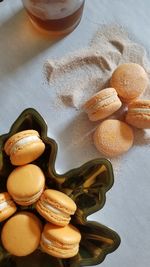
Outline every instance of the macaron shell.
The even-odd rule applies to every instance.
[[[137,128],[142,129],[150,129],[150,116],[145,116],[141,114],[142,115],[127,115],[126,118],[126,122],[131,125]]]
[[[66,227],[61,227],[55,226],[51,224],[46,224],[44,228],[43,234],[45,239],[48,240],[48,243],[43,242],[43,238],[41,238],[41,242],[40,243],[43,250],[49,254],[55,257],[62,258],[69,258],[74,256],[78,253],[79,247],[79,243],[81,239],[81,235],[78,230],[78,229],[71,225],[65,226]]]
[[[123,102],[121,103],[126,103],[124,104],[128,105],[134,101],[136,101],[137,100],[139,96],[138,97],[129,99],[127,98],[128,99],[121,97],[120,96],[120,100]]]
[[[41,192],[38,198],[39,198],[43,191],[45,184],[45,178],[43,173],[41,169],[37,166],[33,164],[26,164],[28,165],[21,166],[14,169],[10,174],[7,181],[7,189],[10,194],[14,200],[18,203],[17,200],[19,199],[21,203],[23,199],[23,202],[27,197],[27,202],[30,201],[30,197],[31,199],[33,198],[34,200],[34,196],[40,192]]]
[[[13,153],[10,156],[10,160],[13,165],[17,166],[24,165],[31,162],[35,160],[42,155],[45,149],[45,145],[39,138],[39,141],[37,142],[30,143],[21,147]]]
[[[43,232],[46,238],[48,238],[48,240],[55,241],[63,245],[70,245],[77,244],[79,243],[81,239],[81,235],[78,229],[74,226],[70,224],[64,227],[60,227],[49,223],[47,223],[44,228]]]
[[[126,117],[126,122],[133,126],[137,128],[148,129],[150,128],[150,100],[139,100],[132,102],[128,107],[128,111]]]
[[[125,123],[121,121],[117,120],[105,120],[98,126],[95,132],[93,137],[95,146],[99,151],[105,155],[110,157],[114,157],[122,154],[126,152],[131,148],[133,144],[134,136],[132,128]]]
[[[40,200],[37,202],[36,207],[37,211],[41,214],[40,215],[44,217],[47,221],[60,226],[64,226],[68,224],[69,223],[71,219],[70,215],[73,215],[75,212],[77,207],[74,201],[68,196],[62,192],[56,190],[48,189],[46,190],[45,190],[41,196]]]
[[[2,230],[1,237],[2,243],[6,250],[13,255],[18,256],[24,256],[28,255],[34,251],[38,248],[40,242],[42,226],[38,218],[34,215],[28,212],[20,212],[14,216],[9,219],[4,225]]]
[[[122,104],[119,98],[118,98],[116,90],[113,88],[107,88],[100,91],[100,92],[96,94],[89,100],[85,103],[83,107],[84,109],[88,114],[88,116],[91,121],[95,121],[106,118],[107,117],[111,115],[115,112],[120,108]]]
[[[6,142],[4,146],[4,149],[7,155],[11,154],[10,153],[11,147],[18,141],[25,137],[30,136],[39,136],[39,133],[35,130],[26,130],[19,132],[10,137]]]
[[[31,205],[39,200],[40,197],[43,191],[43,188],[42,190],[38,192],[38,193],[31,197],[25,198],[27,199],[22,199],[22,202],[20,197],[20,199],[17,199],[14,197],[15,202],[19,205],[22,206],[27,206]]]
[[[88,115],[89,119],[92,121],[96,121],[107,118],[109,116],[116,112],[122,105],[121,101],[120,101],[118,97],[118,100],[114,100],[114,102],[107,103],[107,105],[100,108],[98,110],[98,107],[96,112],[96,109],[94,113],[93,111],[93,113]]]
[[[134,63],[127,63],[120,65],[114,72],[110,81],[110,85],[115,88],[118,93],[118,94],[123,100],[124,98],[126,102],[132,100],[142,94],[146,88],[148,84],[148,77],[145,71],[142,66],[139,65]]]
[[[79,250],[79,246],[73,247],[72,249],[72,247],[66,250],[66,249],[55,247],[53,245],[49,246],[47,246],[41,241],[40,245],[41,245],[42,250],[48,254],[54,257],[67,259],[68,258],[74,257],[76,254],[77,256],[77,254]]]
[[[102,101],[109,97],[110,97],[115,94],[116,96],[117,94],[117,93],[115,89],[110,87],[108,88],[102,89],[102,90],[95,94],[88,100],[87,100],[83,106],[83,108],[85,111],[97,104],[100,101]]]
[[[17,209],[15,204],[11,199],[8,203],[8,206],[6,207],[2,210],[0,210],[0,222],[4,221],[5,220],[11,216],[15,213]]]
[[[74,201],[68,196],[62,192],[58,191],[59,190],[48,189],[44,191],[41,197],[41,200],[45,201],[54,207],[57,208],[62,211],[68,214],[74,214],[76,210],[77,207]]]
[[[49,222],[59,226],[64,226],[68,224],[69,224],[69,223],[71,219],[71,217],[70,216],[66,216],[62,214],[58,214],[57,212],[57,214],[47,208],[43,205],[42,201],[39,200],[36,205],[36,208],[40,215],[43,217]]]
[[[8,204],[7,205],[7,206],[3,208],[5,209],[0,210],[0,222],[1,222],[6,219],[10,217],[11,215],[15,213],[17,209],[15,204],[12,200],[10,195],[6,192],[2,192],[4,193],[0,193],[0,205],[2,205],[4,203]]]

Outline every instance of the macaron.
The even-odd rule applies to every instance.
[[[120,98],[125,102],[130,102],[138,97],[144,92],[148,85],[148,77],[143,67],[138,64],[132,63],[127,63],[120,65],[113,73],[110,81],[110,85],[115,88]]]
[[[91,121],[95,121],[103,119],[111,115],[115,112],[120,108],[122,104],[119,98],[118,97],[116,90],[113,88],[108,88],[101,90],[101,91],[94,95],[84,104],[83,108],[88,115],[88,116]]]
[[[29,212],[20,212],[15,215],[8,220],[4,225],[2,229],[1,238],[2,243],[5,249],[11,254],[17,256],[26,256],[30,254],[35,251],[38,247],[40,243],[42,228],[42,226],[39,219],[33,214]]]
[[[59,226],[64,226],[70,223],[71,217],[75,212],[77,208],[77,207],[74,201],[68,196],[62,192],[56,190],[50,189],[46,189],[41,196],[36,205],[36,208],[40,215],[44,217],[47,221]]]
[[[37,166],[33,164],[26,164],[28,165],[21,166],[14,169],[10,174],[7,180],[7,189],[9,193],[17,204],[24,206],[27,206],[32,204],[37,201],[40,197],[44,189],[45,183],[45,178],[43,173],[41,169]]]
[[[81,239],[81,235],[78,229],[74,227],[74,226],[70,224],[64,227],[57,226],[49,223],[47,223],[44,228],[42,235],[40,244],[43,251],[55,257],[62,258],[69,258],[74,256],[78,253],[79,249],[79,244]]]
[[[1,222],[6,219],[8,218],[15,213],[17,209],[16,206],[11,197],[7,192],[2,192],[4,193],[0,193],[0,222]]]
[[[17,133],[10,137],[6,142],[4,146],[4,150],[9,157],[10,155],[10,160],[13,165],[18,165],[16,166],[24,165],[31,162],[35,160],[43,153],[45,149],[45,145],[43,141],[42,141],[38,132],[34,130],[26,130]]]
[[[114,157],[122,154],[126,152],[132,147],[134,139],[134,136],[132,128],[127,124],[121,121],[113,119],[109,119],[102,122],[97,128],[95,132],[93,137],[96,148],[103,154],[110,157]]]
[[[135,100],[137,101],[133,101],[128,107],[128,111],[126,117],[126,122],[133,126],[137,128],[150,128],[150,100]]]

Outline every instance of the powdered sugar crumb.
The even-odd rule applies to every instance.
[[[75,52],[68,55],[64,58],[60,59],[50,59],[46,62],[44,67],[46,75],[48,81],[50,86],[55,90],[57,95],[60,107],[68,106],[80,109],[85,101],[91,97],[95,93],[109,85],[109,80],[114,69],[120,64],[127,62],[132,62],[137,63],[144,67],[144,68],[150,78],[150,63],[145,48],[131,40],[129,37],[130,36],[124,28],[120,26],[116,25],[103,25],[97,32],[92,39],[89,47]],[[149,89],[145,93],[145,97],[150,97]]]
[[[150,78],[150,62],[145,48],[135,42],[134,38],[122,27],[117,25],[103,25],[98,30],[90,42],[89,47],[69,54],[65,58],[57,59],[48,59],[44,66],[45,74],[51,90],[55,90],[55,107],[62,109],[63,108],[71,107],[76,109],[80,114],[83,103],[87,100],[94,94],[100,90],[109,86],[109,81],[113,71],[120,64],[130,62],[136,63],[142,65]],[[96,151],[96,149],[91,149],[93,141],[92,138],[92,134],[97,124],[89,122],[87,116],[80,116],[80,119],[74,122],[73,132],[71,132],[72,138],[71,147],[76,147],[83,148],[85,155],[87,152],[87,160],[97,156],[102,157],[104,156]],[[145,151],[149,148],[150,134],[148,130],[135,130],[135,145],[142,146]],[[121,158],[119,157],[110,159],[113,165],[115,175],[118,175],[120,170]],[[150,99],[150,82],[148,87],[142,96],[142,98]],[[124,115],[124,107],[114,116],[123,119]]]

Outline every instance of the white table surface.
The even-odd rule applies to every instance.
[[[52,43],[48,37],[43,37],[34,29],[31,26],[24,11],[20,0],[4,0],[0,5],[0,134],[8,132],[10,127],[13,122],[23,110],[29,107],[35,108],[43,117],[47,121],[49,128],[49,136],[55,139],[58,143],[59,147],[59,151],[56,163],[56,168],[58,172],[64,172],[71,168],[79,166],[86,161],[98,156],[98,154],[93,146],[89,147],[93,152],[89,155],[84,152],[84,146],[68,146],[71,138],[72,127],[76,127],[75,123],[77,114],[75,110],[71,109],[56,110],[51,102],[53,93],[45,82],[42,72],[43,64],[47,58],[54,57],[60,57],[66,55],[66,51],[70,52],[80,48],[86,46],[99,25],[105,23],[117,23],[126,27],[130,33],[134,34],[136,41],[144,45],[147,50],[150,48],[150,0],[128,0],[124,1],[116,0],[86,0],[86,4],[84,14],[82,21],[78,27],[73,33],[56,43]],[[150,153],[149,144],[139,146],[135,146],[131,151],[122,157],[119,174],[115,179],[115,183],[113,187],[107,194],[107,200],[104,208],[100,211],[92,215],[90,219],[98,221],[117,231],[120,236],[122,241],[120,247],[113,253],[107,256],[101,267],[134,267],[145,267],[150,266],[150,162],[149,164]]]

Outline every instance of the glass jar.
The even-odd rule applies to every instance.
[[[73,30],[79,23],[82,16],[83,9],[85,0],[22,0],[24,6],[33,24],[37,27],[44,30],[49,33],[54,35],[67,34]]]

